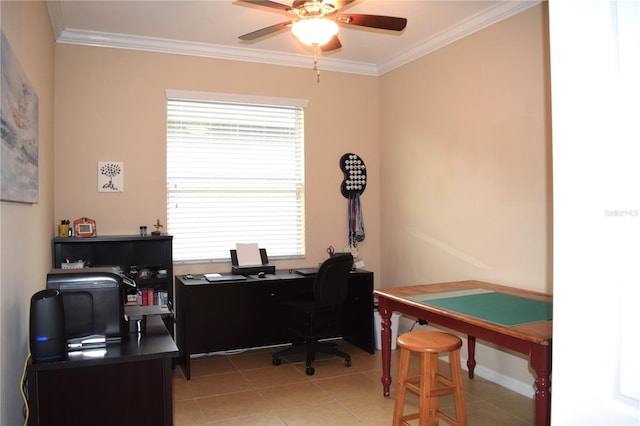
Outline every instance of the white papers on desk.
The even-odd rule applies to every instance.
[[[262,261],[259,248],[258,243],[236,243],[236,249],[238,264],[238,266],[249,266],[262,265]]]

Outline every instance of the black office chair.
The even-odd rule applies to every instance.
[[[345,366],[351,367],[351,359],[349,354],[339,351],[336,344],[327,342],[319,342],[319,340],[340,335],[342,320],[342,306],[347,297],[347,287],[349,275],[353,262],[352,254],[340,254],[329,258],[322,263],[315,278],[313,294],[283,303],[281,307],[284,324],[293,337],[293,345],[289,348],[273,354],[272,363],[277,366],[281,364],[280,357],[297,353],[307,352],[306,369],[306,375],[313,375],[315,371],[312,366],[317,352],[339,356],[345,359]]]

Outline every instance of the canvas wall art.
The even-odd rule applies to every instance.
[[[1,80],[0,126],[1,140],[0,163],[0,200],[9,201],[27,203],[38,203],[38,97],[29,82],[3,32],[1,32]]]

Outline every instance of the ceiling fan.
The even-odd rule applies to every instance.
[[[407,19],[396,17],[378,15],[356,14],[338,14],[340,10],[356,0],[294,0],[291,6],[268,0],[238,0],[239,3],[247,3],[266,7],[292,15],[292,19],[287,21],[257,30],[240,36],[240,40],[251,41],[290,27],[296,36],[304,43],[308,45],[318,44],[323,51],[330,51],[340,48],[341,44],[337,36],[338,24],[342,24],[394,31],[401,31],[406,27]],[[329,29],[329,33],[334,31],[329,38],[323,33],[324,38],[313,39],[312,36],[303,38],[295,32],[302,34],[304,30],[297,30],[307,25],[311,29],[325,27]]]
[[[291,6],[268,0],[238,0],[238,3],[244,3],[266,7],[279,12],[283,12],[291,16],[289,20],[239,36],[239,40],[252,41],[291,27],[292,33],[304,44],[314,48],[314,69],[319,73],[317,69],[317,60],[320,49],[324,52],[332,51],[343,47],[337,35],[340,24],[394,31],[401,31],[406,27],[407,19],[396,17],[377,15],[338,13],[356,0],[294,0]]]
[[[240,36],[240,40],[251,41],[290,27],[294,35],[304,44],[317,47],[326,52],[343,47],[337,35],[338,31],[338,24],[350,25],[394,31],[402,31],[407,25],[407,19],[390,16],[337,13],[343,8],[350,5],[356,0],[294,0],[293,4],[289,6],[269,0],[238,0],[239,3],[245,3],[263,6],[291,15],[290,20],[254,31]]]

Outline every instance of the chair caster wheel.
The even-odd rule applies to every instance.
[[[315,371],[313,367],[307,367],[306,370],[306,374],[310,376],[314,375]]]
[[[351,367],[351,360],[352,359],[348,358],[346,359],[345,360],[345,366],[347,367]]]
[[[278,358],[273,358],[272,360],[272,364],[275,366],[277,366],[281,365],[281,360]]]

